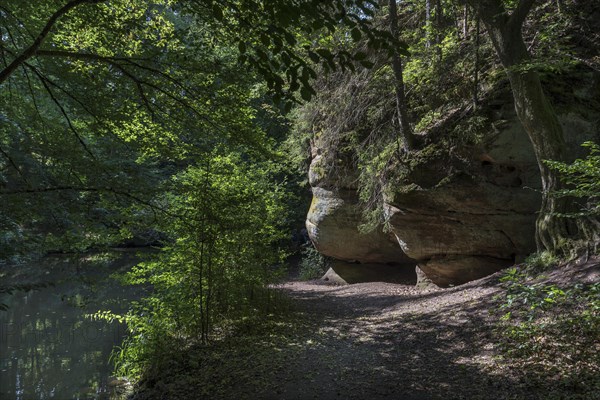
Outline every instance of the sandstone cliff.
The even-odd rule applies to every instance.
[[[406,161],[391,161],[390,168],[399,178],[387,180],[383,189],[383,208],[387,230],[381,227],[365,234],[360,233],[358,228],[362,220],[362,213],[357,194],[357,166],[350,160],[337,159],[335,163],[325,162],[327,153],[336,150],[327,147],[327,141],[316,139],[312,144],[313,157],[309,174],[313,197],[306,223],[310,238],[321,253],[338,259],[337,268],[342,275],[351,276],[351,281],[361,281],[361,268],[366,280],[397,281],[397,276],[388,268],[376,269],[377,265],[393,266],[403,272],[418,267],[426,277],[439,286],[457,285],[487,275],[521,260],[535,249],[534,237],[536,213],[541,200],[539,170],[528,138],[516,117],[509,92],[502,90],[484,104],[487,122],[483,137],[475,144],[453,147],[438,139],[454,129],[459,120],[451,118],[444,125],[435,127],[437,140],[428,132],[421,132],[430,144]],[[600,133],[600,108],[598,104],[598,76],[591,76],[570,88],[568,101],[556,107],[573,159],[579,152],[579,144],[586,140],[597,140]]]

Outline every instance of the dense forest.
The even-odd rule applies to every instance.
[[[600,4],[595,0],[366,0],[1,0],[0,13],[0,399],[85,398],[112,399],[285,398],[415,398],[600,399]],[[73,344],[82,327],[103,333],[114,325],[109,344]],[[65,345],[48,339],[63,328],[67,307],[78,309]]]

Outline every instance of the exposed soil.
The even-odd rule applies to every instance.
[[[301,358],[290,364],[288,370],[282,371],[277,392],[265,398],[296,399],[314,398],[325,399],[352,398],[365,399],[502,398],[513,383],[493,375],[495,364],[491,325],[487,321],[489,317],[489,302],[498,290],[495,286],[483,282],[448,290],[435,289],[421,290],[411,286],[380,283],[366,283],[340,287],[328,286],[314,282],[294,282],[283,285],[283,289],[290,295],[299,309],[311,319],[313,328]]]
[[[210,352],[189,350],[180,363],[174,362],[161,381],[152,384],[154,389],[139,393],[137,397],[175,399],[188,398],[333,399],[570,399],[600,399],[600,395],[565,394],[564,388],[557,391],[553,389],[554,383],[504,361],[496,347],[494,327],[498,322],[498,315],[491,315],[490,310],[495,310],[495,298],[502,290],[498,282],[501,273],[451,289],[419,289],[413,286],[381,283],[365,283],[346,286],[332,286],[319,281],[285,283],[278,288],[291,298],[290,314],[283,320],[276,317],[264,327],[212,347]],[[598,278],[598,265],[589,269],[592,275],[581,276],[581,266],[560,274],[561,279],[594,280]]]

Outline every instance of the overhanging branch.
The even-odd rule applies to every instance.
[[[67,112],[56,96],[54,94],[52,90],[49,86],[47,81],[45,77],[41,74],[34,68],[32,70],[36,75],[40,81],[53,102],[58,108],[62,114],[65,118],[70,129],[78,141],[86,152],[95,160],[96,158],[79,133],[75,128]]]
[[[60,18],[69,12],[69,11],[78,6],[86,3],[91,4],[99,3],[106,0],[72,0],[62,7],[53,13],[42,30],[31,45],[27,48],[6,67],[0,72],[0,85],[22,64],[34,55],[44,41],[59,18]]]

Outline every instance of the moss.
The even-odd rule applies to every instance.
[[[318,200],[316,196],[313,196],[311,202],[308,213],[310,214],[314,212],[318,202]]]

